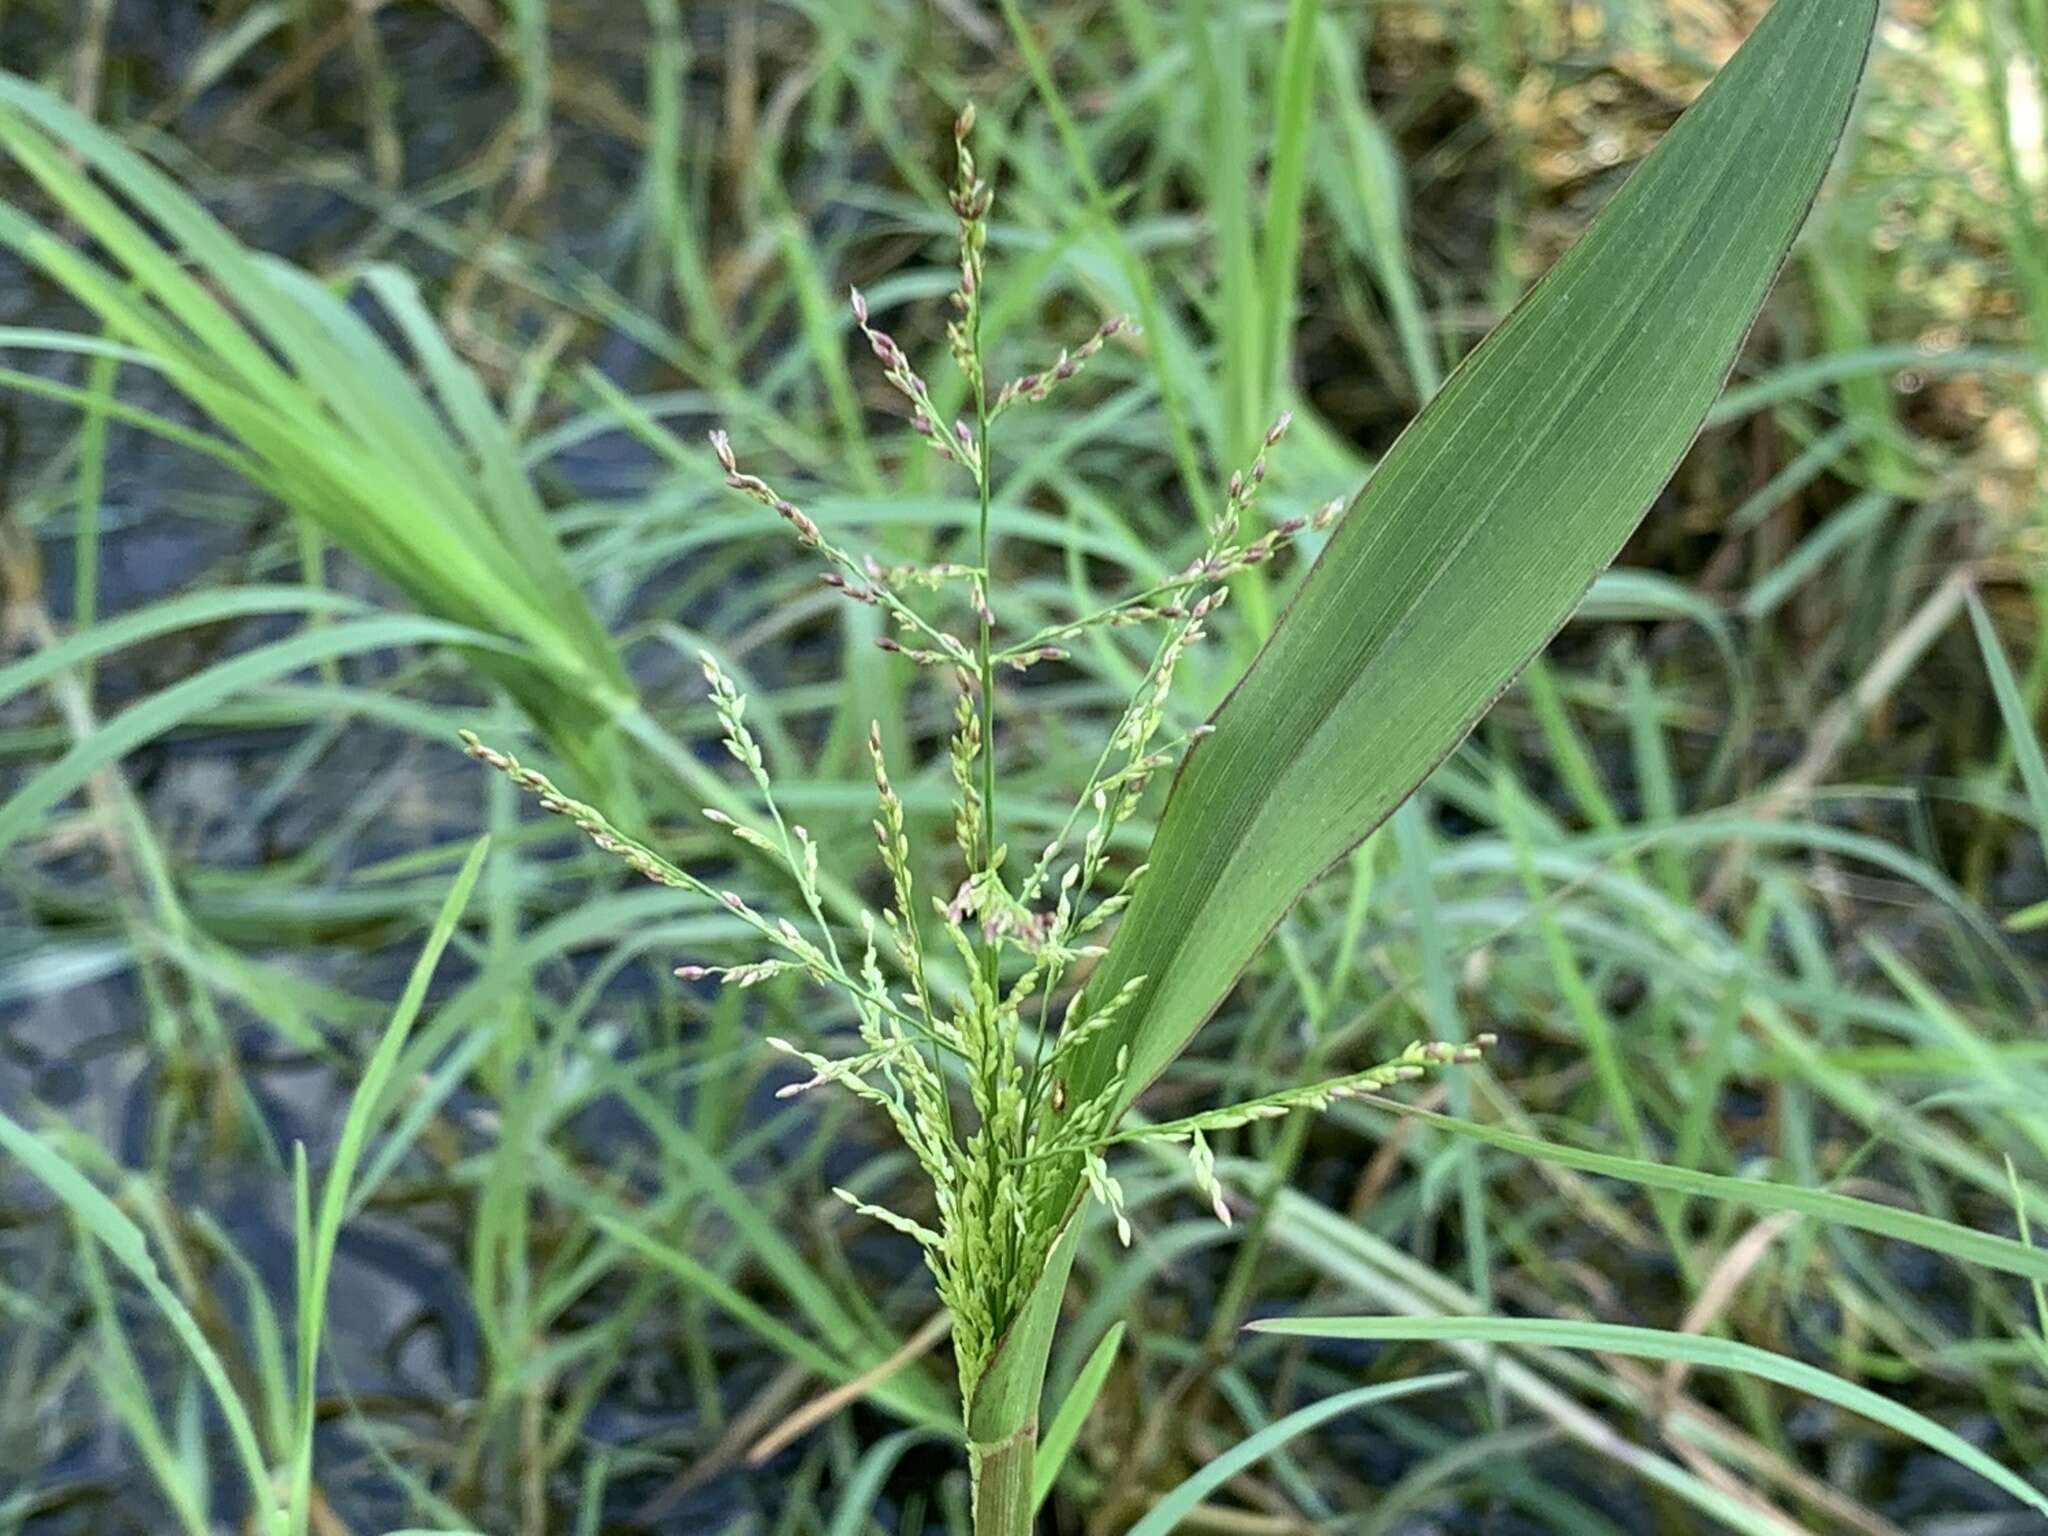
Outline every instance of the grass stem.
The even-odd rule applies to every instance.
[[[1035,1500],[1034,1463],[1037,1440],[1037,1421],[1031,1418],[1006,1440],[990,1445],[975,1443],[970,1445],[973,1485],[973,1536],[1026,1536],[1032,1530]]]

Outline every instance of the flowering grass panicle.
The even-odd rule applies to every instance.
[[[1167,733],[1176,671],[1228,599],[1231,578],[1276,556],[1300,533],[1325,527],[1339,506],[1261,528],[1258,502],[1289,417],[1274,422],[1250,463],[1231,476],[1201,554],[1182,569],[1114,602],[997,645],[999,592],[990,564],[991,424],[1009,410],[1044,401],[1133,325],[1114,316],[1054,363],[989,389],[980,329],[991,191],[974,166],[971,109],[956,123],[959,277],[945,334],[974,404],[973,420],[943,421],[926,380],[854,289],[852,319],[907,407],[910,429],[970,478],[981,509],[973,549],[929,565],[885,565],[839,545],[795,503],[742,465],[726,433],[712,432],[711,447],[731,487],[774,512],[826,567],[820,580],[846,599],[882,609],[892,621],[883,649],[940,672],[954,693],[947,757],[953,797],[950,831],[958,863],[949,895],[919,893],[912,827],[875,729],[867,741],[878,808],[872,825],[889,898],[878,913],[861,913],[857,933],[837,932],[820,895],[818,848],[804,828],[785,822],[741,695],[709,655],[703,671],[726,749],[752,782],[757,815],[703,814],[786,877],[801,921],[766,915],[671,864],[512,758],[465,736],[467,748],[647,877],[722,904],[766,944],[765,955],[734,964],[681,966],[681,977],[743,987],[794,974],[843,998],[851,1030],[837,1051],[770,1038],[808,1074],[779,1089],[784,1097],[831,1086],[854,1093],[886,1114],[931,1184],[931,1221],[837,1191],[852,1207],[919,1243],[951,1319],[960,1386],[968,1401],[1045,1264],[1076,1172],[1110,1214],[1122,1242],[1134,1235],[1107,1152],[1128,1141],[1165,1141],[1186,1147],[1194,1185],[1223,1222],[1232,1216],[1207,1134],[1393,1086],[1429,1069],[1475,1058],[1480,1047],[1419,1043],[1369,1069],[1156,1125],[1119,1129],[1127,1060],[1086,1100],[1069,1094],[1070,1069],[1082,1047],[1118,1024],[1146,980],[1134,977],[1108,998],[1093,995],[1086,974],[1103,927],[1128,905],[1147,867],[1116,868],[1111,844],[1157,774],[1173,767],[1207,727]],[[1067,642],[1094,629],[1158,629],[1140,680],[1109,727],[1058,831],[1019,873],[999,837],[996,679],[1065,657]]]

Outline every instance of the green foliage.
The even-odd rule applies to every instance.
[[[370,267],[359,281],[410,346],[434,393],[431,398],[341,292],[248,250],[177,184],[98,125],[30,82],[0,73],[0,146],[105,255],[100,261],[14,207],[0,208],[0,241],[94,312],[134,363],[155,372],[196,406],[223,436],[196,440],[393,583],[426,613],[475,633],[474,665],[508,689],[587,783],[616,791],[621,784],[612,725],[635,701],[615,648],[574,580],[508,427],[432,319],[409,277],[389,267]],[[45,337],[67,351],[80,343]]]
[[[1130,904],[1047,951],[1069,866],[1078,925],[1121,897],[1167,912],[1146,852],[1171,772],[1236,679],[1318,552],[1427,566],[1427,539],[1315,526],[1470,345],[1593,214],[1763,6],[1057,4],[939,7],[913,28],[894,0],[765,9],[755,21],[649,0],[644,51],[577,7],[389,8],[321,26],[279,4],[203,21],[196,53],[158,59],[105,6],[24,0],[9,66],[72,94],[8,93],[11,235],[40,262],[14,327],[0,555],[10,655],[0,673],[0,998],[11,1114],[129,1226],[153,1281],[46,1198],[37,1147],[9,1147],[0,1308],[0,1524],[147,1518],[196,1534],[249,1492],[352,1527],[359,1494],[425,1530],[595,1533],[743,1487],[759,1531],[902,1530],[967,1527],[967,1477],[927,1477],[961,1432],[949,1331],[915,1241],[978,1315],[1018,1314],[967,1404],[997,1529],[1050,1499],[1107,1527],[1262,1512],[1373,1532],[1503,1510],[1539,1529],[1616,1536],[1650,1500],[1668,1524],[1845,1530],[2019,1508],[1991,1482],[1910,1482],[1933,1423],[2027,1480],[2043,1466],[2042,1224],[2038,724],[2047,676],[2037,499],[2041,0],[1895,12],[1834,190],[1660,510],[1548,654],[1400,816],[1296,904],[1147,1099],[1092,1143],[1018,1107],[1088,1102],[1047,1057],[1144,1030],[1139,1010],[1086,1005]],[[1248,1316],[1332,1308],[1441,1327],[1505,1311],[1656,1324],[1694,1350],[1741,1342],[1822,1374],[1655,1370],[1546,1342],[1446,1337],[1472,1385],[1394,1402],[1435,1352],[1326,1353],[1238,1328]],[[440,1401],[352,1394],[358,1221],[423,1262],[481,1344]],[[215,1201],[292,1190],[272,1111],[281,1072],[351,1136],[342,1168],[299,1175],[300,1252],[340,1252],[330,1307],[298,1307]],[[965,209],[937,210],[931,103],[983,103]],[[400,35],[489,49],[503,93],[424,82]],[[134,552],[196,523],[205,568],[136,608]],[[394,1035],[398,964],[445,943],[467,969]],[[465,772],[446,744],[458,726],[540,762],[612,820],[479,743],[517,782]],[[1495,1030],[1506,1045],[1452,1074],[1440,1113],[1387,1088]],[[1208,925],[1173,954],[1222,985],[1260,936]],[[1484,493],[1464,556],[1547,563]],[[1227,486],[1284,406],[1295,421],[1246,500]],[[1093,1188],[1039,1263],[1010,1232]],[[299,1375],[307,1317],[322,1361],[317,1462]],[[1665,383],[1591,397],[1624,437]],[[452,920],[449,883],[484,830],[495,850]],[[1228,591],[1170,665],[1157,664],[1192,601]],[[670,1431],[620,1440],[610,1426],[655,1394]],[[1302,793],[1286,846],[1341,840]],[[1398,707],[1411,668],[1366,663],[1360,680]],[[1864,1419],[1837,1388],[1874,1392],[1917,1420]],[[1838,1412],[1825,1467],[1792,1416]],[[523,500],[547,506],[535,551],[507,536]],[[521,783],[584,826],[522,818]],[[1507,421],[1474,458],[1546,442]],[[1336,781],[1378,782],[1374,732]],[[1407,652],[1426,682],[1467,646]],[[1388,1390],[1339,1430],[1325,1405]]]
[[[259,1529],[273,1536],[297,1536],[308,1529],[317,1406],[315,1384],[335,1248],[361,1151],[382,1114],[394,1067],[425,999],[426,988],[476,883],[489,844],[482,840],[471,850],[451,889],[349,1108],[315,1213],[309,1197],[303,1147],[296,1148],[297,1273],[297,1346],[288,1445],[273,1445],[267,1455],[249,1410],[217,1348],[161,1274],[142,1230],[56,1150],[10,1118],[0,1113],[0,1146],[52,1191],[91,1241],[102,1246],[136,1280],[198,1366],[220,1409],[245,1473]],[[142,1378],[130,1359],[119,1398],[131,1427],[148,1446],[162,1444]],[[202,1531],[203,1480],[185,1491],[189,1528]],[[91,1279],[107,1324],[118,1329],[103,1279]],[[272,1455],[289,1463],[281,1498],[270,1471]],[[98,1259],[88,1258],[88,1276],[99,1276]]]
[[[1811,204],[1846,121],[1875,20],[1874,5],[1795,0],[1777,7],[1580,241],[1457,372],[1375,473],[1175,786],[1148,856],[1153,871],[1096,983],[1111,989],[1144,977],[1128,1027],[1098,1042],[1079,1066],[1088,1090],[1108,1080],[1126,1049],[1132,1094],[1183,1047],[1303,888],[1369,832],[1457,743],[1612,559],[1697,432]]]
[[[816,935],[758,917],[732,892],[718,898],[778,946],[784,957],[684,974],[754,985],[793,968],[845,995],[858,1017],[859,1052],[833,1058],[776,1041],[814,1069],[799,1089],[839,1082],[885,1110],[933,1186],[937,1228],[839,1191],[845,1200],[919,1243],[949,1313],[976,1470],[978,1526],[1007,1532],[1029,1513],[1032,1386],[992,1416],[980,1391],[1001,1344],[1035,1385],[1050,1339],[1013,1336],[1035,1290],[1065,1281],[1051,1255],[1081,1180],[1131,1241],[1123,1194],[1102,1156],[1129,1101],[1182,1047],[1306,884],[1368,833],[1455,744],[1616,552],[1697,431],[1816,193],[1860,78],[1875,8],[1783,4],[1571,253],[1463,367],[1376,473],[1370,491],[1336,531],[1258,660],[1189,752],[1146,861],[1098,900],[1109,837],[1134,813],[1146,779],[1177,756],[1154,748],[1178,664],[1237,573],[1263,564],[1300,523],[1246,536],[1285,416],[1229,484],[1205,554],[1174,583],[999,651],[987,522],[993,467],[980,334],[990,191],[976,174],[965,113],[956,129],[961,265],[948,339],[978,414],[948,427],[925,380],[854,292],[854,317],[926,442],[972,477],[983,512],[975,564],[892,571],[838,548],[799,506],[742,468],[723,433],[713,440],[730,485],[771,509],[828,562],[835,592],[882,608],[908,642],[883,636],[884,649],[957,676],[954,828],[967,871],[952,902],[932,902],[967,989],[942,1000],[926,953],[901,800],[890,783],[877,724],[868,742],[882,814],[873,827],[894,899],[884,913],[905,1010],[883,974],[871,920],[857,979],[842,963],[816,889],[816,860],[792,846],[739,697],[708,656],[704,664],[729,751],[752,775],[778,836],[730,823],[743,842],[780,861],[800,889]],[[1059,661],[1064,641],[1093,627],[1164,620],[1167,630],[1060,832],[1013,888],[997,829],[993,666]],[[1186,1142],[1197,1187],[1229,1221],[1207,1134],[1387,1084],[1475,1052],[1421,1044],[1387,1066],[1151,1127],[1146,1138]],[[711,894],[528,770],[470,744],[645,875]],[[1050,1000],[1070,969],[1104,953],[1084,938],[1119,911],[1124,920],[1048,1046]],[[959,584],[977,628],[959,637],[919,612],[907,594]],[[996,392],[996,406],[1036,398],[1072,370],[1061,365]],[[956,1132],[945,1073],[949,1058],[965,1081],[974,1119]],[[1092,806],[1094,822],[1073,858],[1066,843]],[[1036,1044],[1026,1052],[1025,1016],[1036,998]]]
[[[1465,1379],[1462,1372],[1445,1372],[1356,1389],[1303,1407],[1246,1438],[1167,1494],[1132,1529],[1133,1536],[1168,1536],[1200,1504],[1204,1497],[1285,1444],[1287,1440],[1339,1415],[1376,1403],[1393,1401],[1454,1386]]]
[[[1792,0],[1776,7],[1583,238],[1464,364],[1382,463],[1174,786],[1147,857],[1151,872],[1090,985],[1136,992],[1119,1029],[1105,1032],[1075,1063],[1076,1088],[1086,1097],[1111,1092],[1120,1107],[1181,1051],[1303,889],[1376,826],[1454,746],[1612,559],[1697,432],[1812,202],[1847,119],[1876,19],[1874,4]],[[1015,1350],[1026,1372],[1046,1343],[1022,1338]]]
[[[1747,1373],[1790,1386],[1882,1423],[1984,1477],[2036,1510],[2048,1515],[2048,1497],[1952,1431],[1868,1389],[1801,1361],[1732,1341],[1670,1331],[1603,1323],[1495,1316],[1472,1318],[1357,1318],[1275,1319],[1252,1325],[1260,1332],[1348,1340],[1423,1340],[1452,1339],[1581,1349]]]

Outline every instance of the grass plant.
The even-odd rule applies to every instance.
[[[1868,8],[1809,0],[1716,7],[1267,4],[647,6],[644,50],[572,6],[246,5],[197,22],[189,58],[151,53],[117,7],[25,0],[4,16],[5,480],[0,527],[0,1534],[655,1531],[1365,1529],[2027,1531],[2044,1471],[2043,834],[2039,340],[2041,7],[1891,5],[1818,216],[1766,304],[1850,102]],[[931,153],[968,98],[980,168]]]
[[[771,510],[824,562],[831,591],[886,613],[885,652],[953,677],[953,834],[963,873],[952,899],[930,901],[966,990],[947,998],[933,975],[900,797],[891,783],[878,723],[868,739],[881,811],[873,826],[892,897],[882,916],[895,975],[885,977],[875,919],[864,915],[858,967],[844,960],[818,890],[818,853],[808,833],[785,822],[739,694],[709,654],[702,659],[727,750],[755,781],[766,822],[709,813],[796,885],[811,933],[681,871],[515,760],[467,737],[469,749],[648,878],[719,901],[773,946],[769,958],[678,973],[748,987],[791,973],[842,994],[857,1019],[857,1047],[834,1057],[770,1038],[812,1070],[784,1094],[833,1083],[882,1108],[931,1184],[937,1225],[834,1191],[922,1247],[950,1322],[973,1472],[973,1528],[997,1536],[1029,1530],[1036,1507],[1037,1404],[1071,1249],[1074,1191],[1085,1186],[1130,1241],[1122,1191],[1102,1152],[1128,1138],[1185,1142],[1195,1183],[1225,1224],[1231,1219],[1207,1136],[1389,1086],[1436,1063],[1477,1061],[1481,1044],[1417,1043],[1391,1062],[1126,1132],[1118,1124],[1137,1093],[1177,1055],[1305,886],[1370,832],[1456,743],[1612,556],[1695,433],[1818,189],[1860,78],[1875,11],[1782,5],[1560,266],[1473,355],[1376,474],[1372,492],[1335,531],[1282,622],[1220,712],[1181,743],[1157,743],[1178,663],[1240,576],[1275,558],[1287,539],[1335,521],[1341,506],[1252,535],[1260,490],[1289,421],[1284,414],[1228,483],[1202,555],[1171,581],[1001,646],[988,517],[994,483],[992,427],[1009,408],[1046,400],[1129,322],[1114,317],[1050,366],[992,389],[981,347],[991,189],[976,171],[971,107],[954,126],[960,275],[946,336],[973,411],[949,424],[924,378],[854,290],[852,316],[932,451],[967,474],[980,512],[971,562],[889,568],[834,544],[805,511],[741,465],[723,431],[712,442],[730,486]],[[1152,621],[1167,628],[1059,830],[1027,870],[1013,877],[998,829],[996,671],[1062,663],[1079,635]],[[1149,777],[1184,763],[1145,859],[1104,890],[1111,836],[1134,814]],[[914,598],[957,586],[967,632],[940,628]],[[1794,79],[1818,93],[1798,110],[1769,111]],[[1072,972],[1092,966],[1056,1021],[1052,1003]],[[956,1128],[953,1075],[967,1085],[970,1119]],[[1121,918],[1109,946],[1085,941],[1113,916]],[[1627,1111],[1610,1045],[1607,1076]]]

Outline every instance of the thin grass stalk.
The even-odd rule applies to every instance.
[[[1034,1467],[1039,1428],[1034,1417],[1018,1427],[1007,1440],[991,1446],[970,1444],[973,1526],[975,1536],[1029,1536],[1035,1512],[1035,1486]]]

